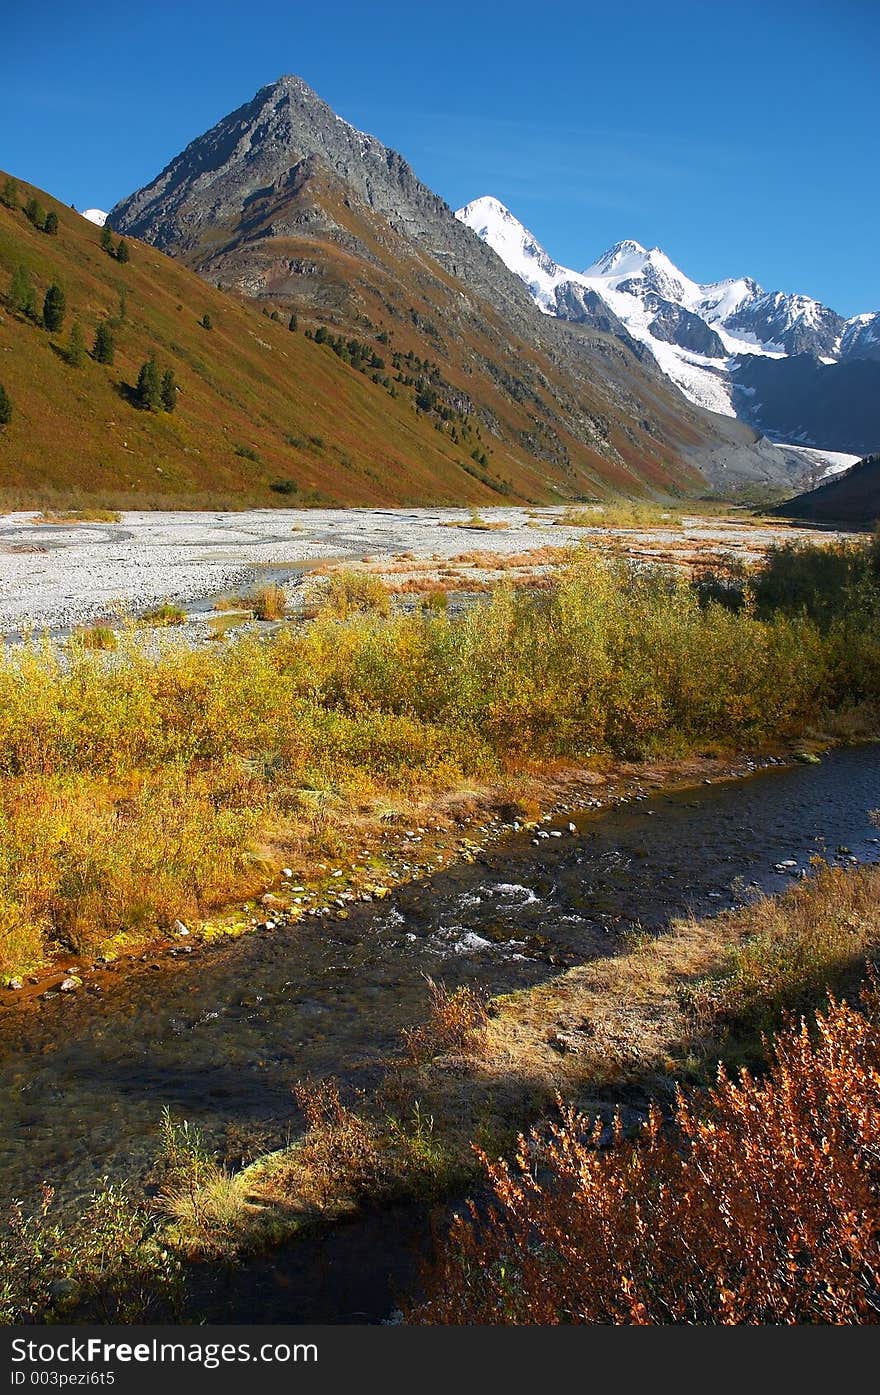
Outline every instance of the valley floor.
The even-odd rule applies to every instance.
[[[541,567],[540,551],[585,543],[647,560],[699,566],[732,554],[749,563],[760,559],[773,542],[816,534],[777,521],[768,522],[746,515],[690,514],[629,528],[609,527],[597,511],[595,527],[572,526],[570,509],[485,508],[477,517],[455,508],[267,510],[237,512],[127,512],[116,522],[46,522],[35,512],[0,515],[0,630],[14,634],[28,628],[66,629],[120,612],[132,614],[170,599],[195,614],[204,613],[218,596],[270,581],[295,582],[304,571],[334,561],[368,562],[370,569],[389,574],[399,590],[420,590],[429,582],[448,585],[454,571],[464,569],[477,590],[508,569],[511,557],[535,553],[519,570]],[[387,567],[383,559],[404,559]],[[406,586],[409,573],[418,581]]]

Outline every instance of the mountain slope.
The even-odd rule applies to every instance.
[[[132,241],[130,262],[123,264],[101,248],[101,229],[42,191],[19,181],[19,205],[34,197],[58,218],[58,234],[51,237],[28,221],[22,210],[0,206],[0,380],[12,403],[12,420],[0,430],[0,503],[7,507],[90,502],[130,506],[264,506],[301,502],[359,504],[559,498],[568,480],[539,464],[523,447],[492,447],[473,418],[458,413],[446,422],[436,409],[416,409],[416,384],[397,383],[391,360],[393,347],[372,339],[368,347],[385,366],[358,371],[346,349],[343,357],[279,321],[267,318],[255,304],[209,286],[185,266],[144,243]],[[58,281],[66,293],[67,317],[60,333],[51,334],[12,306],[9,296],[12,275],[19,266],[31,276],[39,308],[49,283]],[[161,369],[173,368],[180,388],[174,413],[139,411],[131,401],[140,365],[154,352]],[[78,368],[66,361],[70,327],[77,320],[89,351],[99,322],[110,324],[117,348],[113,365],[98,364],[87,352]],[[487,452],[486,466],[472,458]]]
[[[539,465],[547,487],[570,497],[604,492],[655,493],[704,488],[699,464],[710,466],[720,440],[733,445],[726,428],[692,408],[607,314],[580,314],[569,322],[537,313],[521,281],[415,175],[401,155],[343,121],[298,78],[285,76],[192,143],[148,185],[117,205],[108,216],[113,229],[144,238],[180,258],[206,278],[273,304],[283,302],[346,333],[392,335],[396,349],[436,363],[436,389],[447,403],[466,402],[493,451],[524,452]],[[734,474],[787,477],[784,466],[753,453],[754,437],[736,440]]]
[[[864,359],[880,360],[880,314],[856,316],[849,321],[807,296],[765,291],[751,278],[734,278],[705,285],[692,281],[658,248],[647,249],[632,240],[618,243],[581,273],[557,264],[540,244],[497,199],[487,196],[464,206],[455,215],[489,245],[524,283],[538,306],[546,313],[577,320],[584,297],[598,298],[629,335],[648,348],[655,361],[690,400],[719,413],[738,416],[764,431],[834,450],[863,450],[880,441],[880,373],[864,366]],[[835,373],[814,375],[812,386],[818,389],[817,401],[810,407],[807,390],[801,395],[803,415],[792,414],[794,377],[807,383],[803,371],[791,374],[784,361],[809,355],[817,369],[836,364]],[[849,413],[856,402],[858,427]],[[755,381],[761,382],[760,399],[755,399]]]
[[[773,511],[787,517],[831,524],[849,524],[863,527],[875,525],[880,518],[880,454],[875,454],[860,461],[844,474],[814,490],[796,497]]]

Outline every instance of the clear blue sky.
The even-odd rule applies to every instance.
[[[151,178],[189,141],[284,72],[298,73],[343,116],[405,154],[421,178],[455,207],[485,192],[499,196],[562,263],[581,268],[621,237],[658,245],[698,281],[751,273],[768,289],[803,290],[846,314],[880,308],[880,180],[878,174],[880,7],[876,0],[742,0],[738,3],[631,0],[569,3],[419,3],[276,0],[159,0],[146,4],[47,2],[10,5],[4,18],[0,165],[79,206],[108,207]]]

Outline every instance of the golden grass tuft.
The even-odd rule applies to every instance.
[[[272,621],[282,619],[287,612],[287,598],[284,589],[276,583],[270,583],[256,590],[251,597],[248,603],[257,619],[265,621]]]
[[[117,523],[121,521],[121,513],[115,509],[95,507],[59,510],[46,510],[39,514],[33,521],[40,524],[92,523]]]
[[[76,627],[72,632],[70,640],[71,647],[78,646],[85,650],[98,651],[111,651],[117,648],[118,641],[116,633],[111,626],[99,622],[88,625]]]
[[[605,528],[641,530],[666,529],[681,529],[683,520],[679,512],[659,505],[622,500],[585,509],[569,509],[554,521],[561,526],[601,529]]]

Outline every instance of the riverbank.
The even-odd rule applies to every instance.
[[[540,788],[572,770],[600,774],[625,759],[660,762],[819,737],[870,735],[880,697],[880,637],[869,591],[858,605],[851,576],[863,553],[817,549],[791,608],[785,576],[761,615],[735,591],[724,605],[687,578],[576,552],[555,567],[545,589],[521,591],[502,586],[461,613],[425,608],[391,613],[356,576],[338,579],[312,622],[196,652],[171,644],[148,654],[134,634],[109,657],[77,644],[62,656],[46,643],[7,652],[0,667],[0,796],[5,852],[0,868],[0,975],[20,984],[61,950],[68,992],[77,992],[83,964],[142,952],[159,939],[186,951],[196,933],[209,941],[339,911],[386,894],[389,886],[472,852],[494,829],[526,823],[547,807]],[[815,619],[805,609],[805,584],[822,602]],[[837,589],[828,581],[827,557],[838,567]],[[813,554],[794,554],[801,571]]]
[[[169,1115],[156,1141],[154,1202],[147,1209],[122,1187],[119,1176],[57,1233],[53,1208],[0,1237],[7,1280],[5,1320],[134,1320],[297,1321],[302,1274],[320,1270],[325,1255],[332,1254],[341,1294],[304,1300],[312,1320],[345,1320],[351,1275],[369,1237],[372,1273],[383,1254],[403,1285],[396,1297],[416,1296],[419,1259],[430,1258],[429,1213],[448,1220],[450,1199],[481,1185],[472,1142],[493,1158],[511,1154],[517,1131],[552,1113],[556,1095],[608,1126],[617,1110],[625,1132],[641,1124],[652,1105],[671,1110],[678,1081],[709,1082],[717,1062],[764,1064],[764,1031],[774,1032],[787,1010],[810,1011],[829,989],[851,994],[880,945],[880,868],[826,868],[782,895],[711,917],[676,920],[661,937],[637,936],[607,955],[515,992],[483,1001],[471,988],[435,989],[430,1014],[389,1043],[369,1091],[327,1076],[297,1091],[307,1128],[295,1142],[237,1167],[221,1162],[196,1125]],[[390,1296],[383,1282],[378,1285],[378,1304],[347,1320],[387,1319]]]

